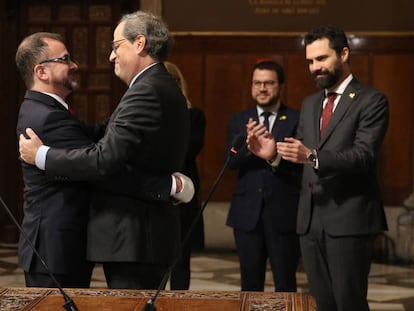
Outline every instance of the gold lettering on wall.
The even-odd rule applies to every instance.
[[[248,0],[248,3],[254,15],[277,15],[290,16],[317,15],[321,13],[321,9],[327,5],[328,0]]]

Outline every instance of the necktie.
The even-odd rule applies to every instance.
[[[74,115],[74,110],[70,107],[68,107],[68,110],[71,115]]]
[[[270,115],[272,115],[272,113],[268,111],[265,111],[260,114],[264,117],[264,121],[263,124],[266,128],[269,132],[270,131],[269,118]]]
[[[321,119],[320,138],[322,138],[324,134],[324,133],[332,115],[333,107],[335,99],[337,95],[337,93],[328,93],[328,99],[326,104],[322,112],[322,117],[321,115],[322,121]]]

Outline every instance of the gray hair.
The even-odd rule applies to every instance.
[[[48,44],[46,43],[44,39],[50,39],[62,42],[63,44],[63,39],[59,34],[46,32],[38,32],[24,38],[20,44],[17,50],[15,58],[16,65],[19,72],[27,88],[30,89],[33,85],[34,81],[33,76],[33,70],[36,65],[43,60],[48,58],[49,50]]]
[[[143,35],[146,39],[146,43],[144,50],[154,59],[158,61],[165,61],[173,44],[173,40],[165,23],[158,17],[150,13],[141,11],[136,11],[136,12],[124,15],[118,23],[125,22],[125,26],[123,32],[124,37],[131,42],[135,41],[138,35]]]

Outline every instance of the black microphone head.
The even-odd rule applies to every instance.
[[[237,153],[241,146],[242,148],[243,142],[244,144],[246,140],[246,136],[244,135],[238,134],[240,135],[235,136],[233,140],[232,141],[231,147],[230,151],[234,154],[238,154]]]
[[[150,300],[145,304],[143,309],[141,310],[144,311],[155,311],[158,309],[155,307],[154,300],[152,299]]]

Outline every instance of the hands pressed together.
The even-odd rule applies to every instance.
[[[276,142],[272,134],[262,125],[251,119],[250,118],[246,125],[247,137],[246,143],[249,150],[257,156],[266,160],[271,160],[275,158],[277,154],[281,155],[283,159],[295,163],[307,163],[307,156],[310,151],[310,149],[303,145],[301,141],[291,137],[286,137],[283,142]]]

